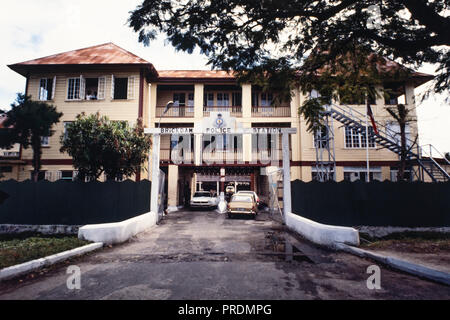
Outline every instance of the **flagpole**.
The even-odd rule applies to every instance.
[[[369,106],[369,102],[367,101],[366,115],[365,119],[366,123],[366,159],[367,167],[366,182],[370,182],[370,169],[369,150],[369,135],[368,118]]]

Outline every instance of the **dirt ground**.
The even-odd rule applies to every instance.
[[[71,261],[57,265],[42,272],[0,284],[0,300],[123,300],[132,299],[163,300],[335,300],[384,299],[388,300],[409,299],[450,299],[449,287],[386,268],[381,265],[381,289],[370,290],[366,283],[370,275],[366,270],[376,262],[345,253],[332,251],[318,247],[300,238],[263,213],[256,219],[229,219],[217,212],[181,211],[167,216],[160,225],[155,227],[124,244],[105,249]],[[67,269],[68,265],[77,265],[81,270],[81,290],[70,290],[67,286]]]

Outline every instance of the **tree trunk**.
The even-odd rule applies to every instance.
[[[41,143],[41,139],[38,135],[37,137],[33,136],[32,140],[33,156],[33,163],[32,161],[33,169],[32,179],[34,182],[38,182],[39,176],[39,172],[41,168],[41,160],[42,150]]]

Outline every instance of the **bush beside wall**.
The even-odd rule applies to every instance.
[[[450,226],[450,183],[421,183],[417,182],[411,183],[373,182],[369,183],[359,182],[342,182],[338,183],[332,182],[321,183],[317,182],[306,183],[298,180],[292,183],[292,207],[294,213],[320,223],[341,226],[385,226],[408,227],[439,227]]]
[[[43,181],[36,183],[30,181],[20,182],[12,180],[0,183],[0,190],[9,196],[0,206],[0,224],[43,225],[80,225],[118,222],[132,218],[150,211],[150,198],[151,182],[147,181],[135,182],[129,180],[122,182],[95,182],[87,183],[60,181],[56,182]]]

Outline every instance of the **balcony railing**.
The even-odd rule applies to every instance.
[[[183,151],[179,150],[161,149],[160,152],[160,160],[163,161],[170,161],[174,162],[176,161],[186,163],[193,163],[194,159],[194,152],[192,151],[187,151],[183,150]]]
[[[188,106],[190,107],[182,106],[174,106],[165,114],[161,117],[166,118],[193,118],[194,116],[194,107]],[[164,106],[157,106],[156,109],[156,117],[159,118],[163,113],[166,107]]]
[[[253,106],[252,109],[252,117],[291,117],[291,107],[285,106],[271,107],[273,106]]]
[[[204,107],[204,117],[209,117],[211,112],[230,112],[231,117],[242,117],[242,107],[240,106],[208,106]]]

